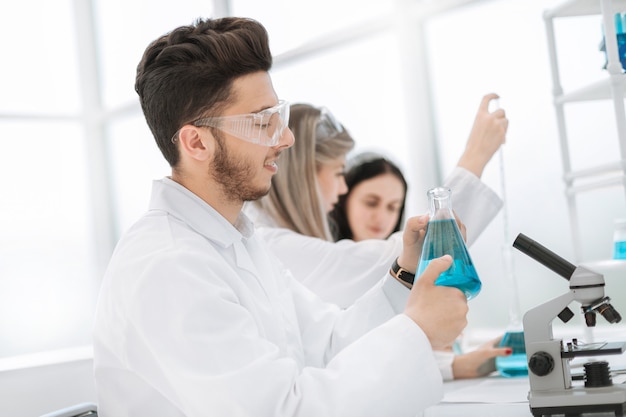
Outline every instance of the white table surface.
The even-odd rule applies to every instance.
[[[529,384],[528,377],[504,378],[495,373],[487,377],[483,378],[451,381],[444,384],[444,397],[440,403],[425,410],[422,417],[450,417],[454,416],[471,417],[532,417],[528,401]],[[596,359],[609,361],[611,370],[625,369],[626,353],[621,355],[607,355]],[[582,364],[590,358],[576,358],[571,363],[571,370],[573,374],[582,372]],[[613,384],[619,384],[626,383],[626,375],[621,374],[613,377]],[[593,417],[614,417],[614,413],[596,413],[582,415]],[[577,380],[574,385],[583,383]]]
[[[531,416],[527,398],[529,387],[527,377],[505,378],[496,375],[478,379],[450,381],[444,384],[444,397],[440,404],[429,408],[424,412],[423,417],[446,417],[450,416],[477,417],[514,417],[521,416],[526,417]]]
[[[506,378],[495,375],[485,378],[466,380],[452,381],[444,384],[445,393],[442,402],[425,410],[422,417],[532,417],[527,398],[529,386],[527,377]],[[585,414],[582,416],[603,417],[614,417],[614,413],[596,413],[592,414]]]

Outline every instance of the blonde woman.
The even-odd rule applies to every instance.
[[[355,142],[350,135],[328,110],[305,104],[292,104],[290,108],[290,119],[289,126],[295,137],[304,139],[291,149],[280,156],[280,170],[272,180],[272,186],[267,196],[253,203],[268,215],[263,217],[263,225],[272,225],[304,235],[321,239],[330,242],[334,241],[328,220],[328,214],[338,201],[339,196],[348,192],[344,178],[345,160],[347,152],[353,149]]]
[[[289,126],[295,137],[295,145],[280,156],[280,170],[273,178],[269,195],[248,204],[245,212],[254,219],[258,232],[295,278],[324,299],[345,308],[378,283],[381,277],[402,250],[402,234],[398,231],[385,240],[370,239],[357,242],[346,239],[335,242],[328,216],[341,195],[347,192],[344,174],[347,153],[354,147],[354,141],[342,124],[326,109],[306,104],[291,105]],[[501,199],[468,167],[478,167],[480,171],[503,142],[508,122],[502,109],[489,113],[488,102],[498,95],[490,94],[483,97],[466,150],[457,167],[445,183],[455,194],[455,211],[467,228],[474,228],[474,234],[483,230],[502,206]],[[477,351],[455,357],[450,353],[442,351],[438,358],[444,379],[483,376],[496,368],[484,366],[485,362],[492,363],[494,357],[509,354],[506,348],[495,349],[491,342]],[[468,169],[460,164],[467,160]]]

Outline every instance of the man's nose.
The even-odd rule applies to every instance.
[[[288,128],[290,127],[286,127],[283,131],[277,147],[282,148],[288,148],[294,145],[295,139],[293,132]]]

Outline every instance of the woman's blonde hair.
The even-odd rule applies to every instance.
[[[354,140],[341,124],[324,108],[318,108],[308,104],[292,104],[290,108],[290,117],[289,126],[295,137],[294,145],[282,153],[279,159],[279,170],[272,180],[272,186],[268,195],[254,203],[275,221],[279,227],[284,227],[301,234],[330,241],[334,241],[329,222],[329,218],[324,206],[317,178],[317,172],[322,166],[347,154],[354,146]]]

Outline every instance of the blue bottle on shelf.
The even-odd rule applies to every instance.
[[[430,217],[421,256],[416,275],[421,275],[426,268],[430,261],[447,254],[453,258],[453,262],[449,269],[443,272],[435,282],[436,285],[450,286],[455,287],[463,291],[468,300],[477,296],[481,288],[481,282],[478,276],[452,211],[451,192],[450,188],[438,187],[428,191]]]
[[[614,241],[614,245],[613,258],[617,260],[626,260],[626,219],[615,219]]]
[[[625,33],[626,25],[626,15],[622,13],[614,13],[614,25],[616,37],[617,42],[618,54],[622,69],[626,69],[626,31]],[[608,61],[606,46],[606,39],[603,26],[602,35],[602,40],[599,47],[600,51],[604,53],[605,58],[605,62],[602,69],[607,69]]]

